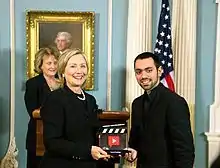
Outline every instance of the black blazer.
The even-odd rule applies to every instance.
[[[40,167],[43,168],[61,168],[59,167],[71,168],[75,167],[80,168],[92,168],[96,166],[96,162],[92,159],[91,152],[91,146],[96,144],[96,132],[99,126],[99,123],[96,111],[97,107],[95,98],[91,95],[85,93],[86,97],[84,101],[77,98],[77,95],[72,92],[67,86],[63,86],[65,87],[52,92],[44,105],[41,110],[41,115],[43,122],[44,128],[43,133],[45,149],[46,150]]]
[[[26,108],[30,118],[28,125],[28,128],[26,142],[26,149],[30,150],[28,151],[36,152],[36,120],[33,118],[32,113],[34,110],[40,108],[48,95],[51,93],[50,89],[42,73],[39,75],[34,77],[26,81],[26,89],[24,97]]]
[[[129,145],[132,148],[136,149],[138,152],[138,166],[142,168],[192,168],[194,161],[194,149],[193,138],[191,130],[190,121],[190,115],[188,106],[184,98],[181,97],[175,93],[166,88],[160,83],[156,88],[153,89],[150,95],[150,106],[148,111],[143,111],[144,95],[143,95],[135,99],[132,104],[132,120],[130,136]]]

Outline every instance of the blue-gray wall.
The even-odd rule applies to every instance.
[[[215,60],[216,30],[216,26],[217,6],[214,0],[198,0],[198,9],[197,14],[198,12],[197,27],[197,57],[196,61],[197,65],[196,74],[196,102],[195,125],[195,135],[196,157],[196,163],[195,161],[196,168],[207,168],[207,150],[206,139],[204,135],[204,132],[208,131],[209,123],[209,105],[213,104],[214,94],[214,80]]]
[[[26,160],[25,139],[27,128],[28,117],[26,111],[23,100],[26,66],[25,21],[25,11],[30,9],[37,10],[82,11],[94,11],[96,14],[95,41],[95,80],[96,86],[94,91],[90,91],[97,99],[100,108],[106,109],[107,72],[107,50],[108,0],[73,0],[51,1],[40,0],[36,1],[32,0],[20,0],[15,2],[16,60],[16,94],[15,101],[16,105],[15,130],[16,142],[19,149],[19,168],[24,168]],[[215,1],[199,0],[198,5],[197,34],[197,63],[196,86],[196,124],[195,134],[196,156],[196,168],[206,168],[207,161],[207,156],[206,141],[203,133],[208,130],[208,106],[213,103],[214,89],[214,76],[215,54],[216,17],[216,6]],[[112,110],[120,110],[124,105],[125,84],[126,42],[127,20],[128,4],[128,0],[113,0],[113,18],[112,51]],[[9,137],[9,122],[10,100],[10,39],[9,4],[9,0],[1,0],[0,11],[1,18],[0,27],[0,83],[1,87],[0,92],[0,157],[2,157],[6,151]],[[153,40],[155,40],[157,31],[157,25],[160,9],[160,0],[153,0],[153,7]]]
[[[1,17],[0,22],[0,156],[4,155],[7,149],[9,137],[10,128],[9,127],[9,120],[10,114],[9,116],[10,100],[10,37],[9,6],[9,1],[5,0],[1,2],[0,12]]]

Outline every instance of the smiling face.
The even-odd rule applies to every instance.
[[[71,88],[74,87],[82,87],[87,77],[88,71],[88,69],[86,61],[83,55],[79,54],[72,56],[68,61],[64,71],[64,74],[66,81],[67,86]]]
[[[162,70],[161,66],[158,68],[156,68],[154,61],[150,56],[149,58],[141,59],[137,59],[135,63],[135,73],[136,79],[139,85],[146,91],[148,91],[154,88],[159,83],[161,74],[162,74]]]
[[[49,76],[47,77],[51,77],[55,76],[56,72],[57,74],[57,59],[53,56],[55,55],[44,55],[42,63],[41,69],[44,75]]]

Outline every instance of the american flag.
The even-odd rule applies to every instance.
[[[158,56],[161,61],[161,62],[163,69],[163,73],[161,77],[161,82],[167,87],[171,90],[173,91],[175,90],[174,85],[174,74],[173,61],[173,57],[171,41],[171,31],[170,14],[169,1],[167,0],[162,0],[161,11],[159,23],[158,27],[158,31],[155,49],[154,48],[154,53]]]

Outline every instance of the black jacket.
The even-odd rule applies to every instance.
[[[40,168],[58,168],[62,167],[69,168],[77,167],[82,168],[92,168],[96,166],[96,162],[92,159],[91,152],[91,147],[96,144],[96,132],[99,126],[96,109],[97,109],[96,101],[94,97],[86,93],[85,92],[86,100],[83,101],[77,98],[77,95],[72,92],[67,86],[63,86],[65,87],[52,92],[45,104],[41,110],[41,115],[43,122],[44,128],[43,133],[45,149],[46,150]]]
[[[194,149],[193,138],[191,130],[190,121],[190,115],[188,106],[184,98],[181,97],[175,93],[166,88],[160,83],[157,87],[152,90],[149,96],[149,107],[148,111],[143,111],[144,100],[147,93],[135,99],[132,104],[132,121],[129,144],[130,147],[136,149],[138,152],[138,166],[142,168],[192,168],[194,161]]]
[[[28,128],[26,142],[26,148],[30,151],[36,152],[36,119],[33,118],[32,113],[34,110],[40,108],[45,101],[47,96],[51,93],[50,89],[42,73],[39,75],[34,77],[26,81],[26,89],[24,97],[26,108],[30,118],[28,125]]]

